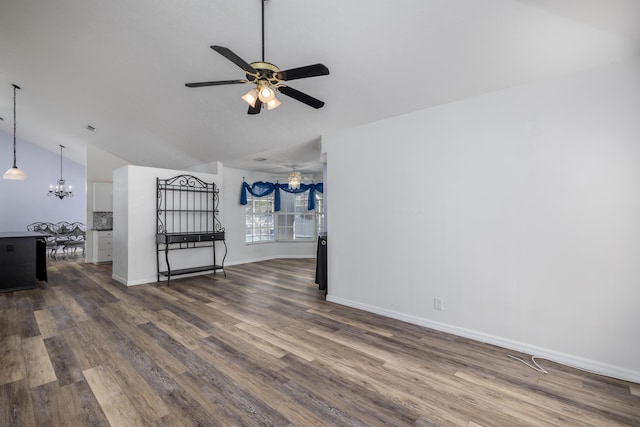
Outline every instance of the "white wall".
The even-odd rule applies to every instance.
[[[113,175],[114,191],[113,260],[113,278],[127,285],[135,285],[157,281],[156,236],[156,211],[157,205],[156,178],[165,179],[184,174],[193,175],[206,182],[215,182],[222,192],[224,188],[222,175],[135,166],[129,165],[116,170]],[[172,251],[170,255],[171,269],[177,269],[211,264],[211,248],[192,250]],[[223,253],[221,246],[217,244],[217,255]],[[165,263],[162,257],[160,263]]]
[[[269,174],[242,170],[223,167],[226,185],[223,190],[222,207],[224,221],[223,225],[227,231],[227,244],[230,250],[225,264],[230,265],[280,258],[315,258],[317,242],[282,242],[250,244],[245,243],[245,206],[240,204],[240,194],[243,178],[250,184],[257,181],[273,182],[273,177]]]
[[[640,382],[640,309],[640,88],[640,61],[615,65],[550,82],[499,92],[323,136],[331,191],[328,209],[328,300],[554,359],[560,362]],[[434,297],[443,298],[444,310],[434,310]]]
[[[0,193],[2,200],[0,207],[0,231],[26,231],[27,225],[36,222],[51,222],[56,223],[61,221],[86,223],[85,206],[86,201],[85,186],[85,166],[63,157],[63,177],[68,185],[73,187],[74,197],[61,199],[47,196],[50,185],[55,185],[60,175],[60,154],[45,150],[17,137],[17,166],[25,172],[27,179],[23,181],[7,180],[0,178]],[[0,130],[0,175],[13,165],[13,135]]]
[[[129,267],[129,260],[131,257],[129,251],[129,173],[131,166],[124,166],[113,171],[112,175],[113,179],[113,219],[112,242],[112,278],[128,285]],[[155,213],[146,220],[153,226],[155,226]],[[148,259],[148,254],[144,253],[144,259]],[[146,236],[147,240],[153,238],[150,236]],[[145,215],[149,211],[145,210]],[[152,251],[156,251],[153,247]]]
[[[86,187],[87,191],[86,202],[86,213],[87,229],[93,228],[93,182],[103,182],[108,183],[113,182],[113,171],[130,163],[127,161],[90,145],[87,145],[87,157]],[[94,251],[92,249],[97,242],[93,242],[93,233],[87,233],[86,254],[86,258],[87,262],[94,262],[93,255]]]

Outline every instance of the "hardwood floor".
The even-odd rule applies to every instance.
[[[539,373],[506,356],[514,352],[326,302],[314,283],[315,260],[277,260],[227,268],[227,279],[221,274],[173,280],[171,286],[152,284],[127,288],[110,279],[110,265],[94,265],[62,260],[50,262],[49,282],[33,290],[0,294],[0,426],[308,426],[325,425],[348,426],[449,426],[640,426],[640,385],[586,373],[541,360],[548,374]]]

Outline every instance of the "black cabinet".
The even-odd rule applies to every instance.
[[[37,280],[47,280],[46,263],[46,245],[41,244],[37,244],[43,240],[42,234],[30,232],[5,232],[0,234],[0,292],[6,292],[25,289],[30,289],[37,286]]]
[[[207,183],[192,175],[181,175],[168,179],[157,178],[157,232],[156,236],[157,256],[157,281],[162,276],[167,277],[168,283],[173,276],[202,272],[222,270],[224,274],[224,262],[226,258],[227,250],[225,239],[225,231],[218,218],[219,191],[215,183]],[[198,248],[211,248],[211,264],[173,268],[170,254],[172,251],[193,249]],[[221,245],[225,253],[217,254],[216,243]]]
[[[317,253],[316,262],[317,260],[316,270],[316,274],[315,283],[319,285],[319,290],[324,290],[326,295],[327,291],[327,239],[326,235],[322,236],[321,234],[318,239]]]

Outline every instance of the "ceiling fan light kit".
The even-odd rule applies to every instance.
[[[296,171],[294,171],[288,174],[288,185],[291,190],[299,190],[302,178],[302,177],[300,173]]]
[[[248,114],[254,115],[259,113],[264,105],[269,111],[278,107],[281,103],[276,97],[276,91],[299,101],[316,109],[324,107],[324,102],[297,90],[285,84],[287,81],[330,74],[328,68],[322,64],[315,64],[282,71],[276,66],[264,60],[264,3],[268,0],[260,0],[262,4],[262,61],[248,63],[226,47],[214,45],[209,47],[229,60],[245,71],[247,79],[203,82],[193,83],[187,83],[186,86],[190,88],[234,84],[255,84],[254,88],[241,97],[249,106]]]

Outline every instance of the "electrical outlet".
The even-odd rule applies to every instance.
[[[440,311],[444,310],[443,309],[443,299],[438,297],[434,298],[434,309]]]

